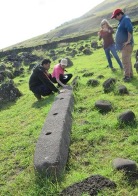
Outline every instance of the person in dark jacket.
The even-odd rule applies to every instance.
[[[48,69],[49,71],[51,61],[48,59],[44,59],[40,65],[35,66],[29,80],[29,89],[33,92],[35,97],[39,100],[41,99],[41,96],[47,96],[53,93],[53,92],[57,92],[60,93],[60,91],[56,88],[51,80],[51,74],[48,73]]]

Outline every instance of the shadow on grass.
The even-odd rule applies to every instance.
[[[138,123],[135,119],[135,121],[130,123],[128,122],[127,124],[119,122],[118,122],[116,126],[118,127],[116,128],[122,129],[127,127],[134,128],[138,128]]]
[[[52,178],[48,177],[44,176],[46,175],[41,175],[35,171],[35,177],[36,175],[35,182],[37,185],[37,193],[39,190],[39,194],[37,195],[44,195],[55,196],[59,195],[59,191],[58,188],[60,181],[59,181],[56,179],[52,180]]]
[[[36,108],[40,108],[47,105],[52,103],[54,101],[55,97],[55,95],[53,94],[48,96],[47,96],[38,101],[34,102],[32,105],[32,107]]]
[[[15,101],[11,101],[7,102],[6,101],[4,102],[0,102],[0,111],[9,109],[9,108],[15,104],[17,100],[17,98]]]
[[[125,179],[128,183],[129,184],[134,187],[137,187],[138,185],[138,169],[134,172],[135,171],[131,172],[127,172],[124,177],[124,181]]]

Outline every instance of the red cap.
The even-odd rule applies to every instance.
[[[122,12],[124,12],[120,9],[116,9],[112,14],[111,19],[115,18],[116,15]]]

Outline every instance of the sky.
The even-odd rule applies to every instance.
[[[105,0],[0,0],[0,49],[3,49],[7,47],[18,43],[37,36],[44,34],[66,22],[79,17],[83,15],[93,8]]]

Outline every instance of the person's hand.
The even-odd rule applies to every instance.
[[[69,85],[65,85],[61,87],[66,88],[69,87],[67,86]]]
[[[126,45],[130,44],[130,41],[125,42],[123,43],[123,47],[128,46]]]
[[[99,32],[97,33],[99,37],[101,36],[101,32]]]
[[[63,89],[59,91],[59,93],[63,93],[67,90]]]

